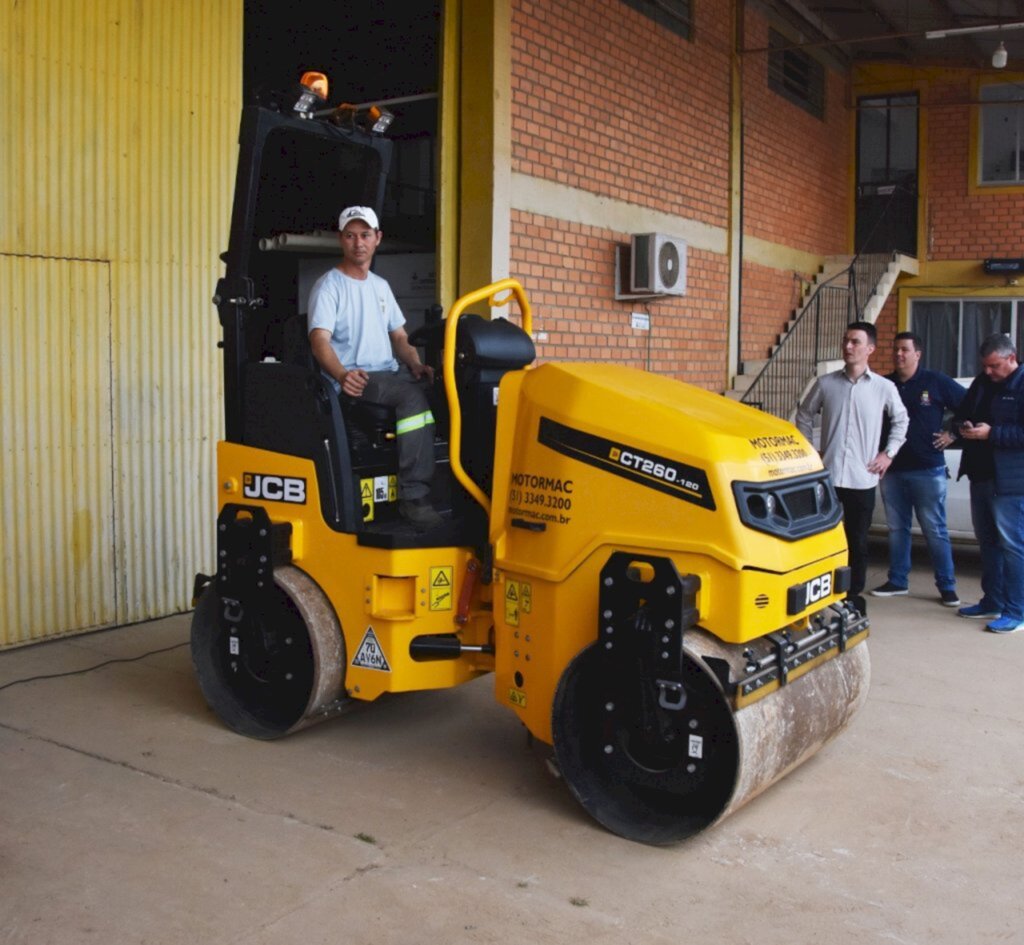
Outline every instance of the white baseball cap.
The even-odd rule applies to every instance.
[[[347,208],[342,211],[339,217],[339,231],[343,230],[348,223],[354,220],[360,220],[364,222],[374,230],[379,230],[379,225],[377,216],[372,208],[360,206],[353,206]]]

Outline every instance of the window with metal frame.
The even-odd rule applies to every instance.
[[[645,15],[658,24],[688,40],[692,40],[693,30],[692,0],[622,0],[627,5]]]
[[[969,298],[911,299],[910,329],[922,337],[923,343],[922,364],[930,369],[940,371],[952,377],[971,377],[978,373],[978,351],[981,343],[994,332],[1010,335],[1020,352],[1024,333],[1024,300],[986,297],[967,297]]]
[[[769,88],[819,119],[824,120],[825,76],[825,67],[805,51],[793,47],[793,43],[784,35],[774,30],[769,30],[768,83]]]
[[[1024,83],[999,83],[980,86],[979,99],[983,104],[979,109],[979,184],[1024,184]]]

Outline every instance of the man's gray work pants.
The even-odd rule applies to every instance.
[[[395,408],[397,417],[396,432],[399,465],[398,478],[398,494],[400,500],[413,501],[428,498],[434,469],[434,418],[430,410],[425,391],[427,381],[415,380],[407,368],[403,366],[396,372],[370,372],[367,386],[359,399]]]

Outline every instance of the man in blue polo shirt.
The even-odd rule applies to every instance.
[[[880,484],[889,530],[889,560],[888,581],[871,591],[874,597],[907,595],[911,556],[911,519],[915,513],[927,543],[941,604],[951,607],[960,606],[946,518],[947,474],[941,435],[945,416],[959,406],[967,391],[947,375],[921,367],[923,340],[913,332],[900,332],[895,336],[893,358],[895,371],[887,376],[896,386],[909,417],[907,438]]]

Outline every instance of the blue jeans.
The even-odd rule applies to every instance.
[[[911,536],[912,514],[916,515],[927,544],[938,590],[954,591],[956,586],[952,554],[946,519],[946,501],[947,489],[946,466],[933,469],[890,471],[882,478],[880,485],[888,523],[889,561],[888,579],[893,584],[904,588],[908,587],[911,558]]]
[[[972,483],[970,487],[972,522],[980,547],[982,568],[982,606],[1019,622],[1024,621],[1024,496],[1001,496],[996,494],[994,481]]]

